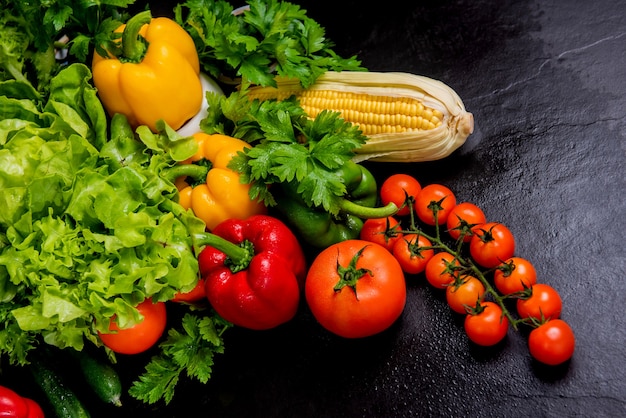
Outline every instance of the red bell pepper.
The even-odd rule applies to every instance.
[[[0,417],[17,418],[43,418],[44,414],[39,404],[29,398],[26,398],[21,396],[13,390],[3,386],[0,386]]]
[[[244,220],[230,219],[221,223],[213,229],[211,234],[205,234],[199,237],[200,242],[207,245],[199,255],[199,266],[205,285],[205,293],[208,300],[219,315],[235,325],[251,329],[260,330],[269,329],[285,323],[295,316],[302,291],[306,274],[306,261],[302,248],[292,231],[278,219],[265,215],[255,215]]]

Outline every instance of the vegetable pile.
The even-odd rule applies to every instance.
[[[223,334],[233,326],[265,331],[291,321],[304,301],[323,329],[346,338],[362,338],[383,332],[401,316],[406,302],[406,280],[420,274],[435,288],[444,292],[451,310],[466,316],[465,331],[473,344],[496,345],[511,329],[530,325],[529,346],[531,355],[543,364],[561,364],[573,356],[573,330],[560,318],[561,301],[556,290],[538,281],[532,263],[516,255],[513,234],[503,223],[488,221],[480,209],[468,202],[457,203],[453,191],[440,184],[423,186],[408,174],[395,174],[380,186],[356,154],[371,138],[339,111],[323,109],[314,115],[306,113],[297,97],[260,100],[249,95],[255,87],[276,87],[278,78],[295,80],[304,91],[329,72],[366,72],[357,59],[337,56],[322,28],[297,6],[287,2],[252,0],[241,10],[224,1],[198,0],[177,4],[170,17],[156,17],[130,0],[79,2],[64,0],[21,2],[2,0],[0,53],[0,279],[0,357],[14,367],[28,367],[48,397],[50,408],[59,416],[89,416],[86,409],[72,392],[72,384],[52,364],[51,358],[63,358],[85,371],[84,380],[104,402],[121,406],[122,388],[115,369],[118,356],[152,354],[143,372],[125,392],[144,403],[171,402],[181,376],[205,383],[210,379],[215,355],[224,352]],[[457,100],[465,122],[457,131],[458,120],[437,110],[426,109],[443,128],[436,133],[407,133],[376,145],[376,152],[433,136],[455,142],[442,153],[420,154],[420,159],[442,159],[471,133],[471,117]],[[14,408],[14,416],[41,417],[40,408],[2,387],[0,415]],[[208,74],[228,92],[203,92],[202,77]],[[202,101],[209,106],[197,127],[187,123],[201,111]],[[178,128],[195,129],[192,136],[182,136]],[[508,302],[516,299],[515,313]]]

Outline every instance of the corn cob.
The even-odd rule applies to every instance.
[[[340,112],[343,119],[358,126],[368,138],[366,144],[355,150],[357,162],[367,160],[386,162],[415,162],[436,160],[446,157],[462,145],[473,131],[473,115],[465,110],[463,103],[457,93],[441,81],[408,73],[354,72],[330,72],[320,75],[315,84],[305,90],[296,79],[277,78],[277,87],[250,87],[248,98],[263,100],[272,99],[283,100],[294,95],[298,98],[302,107],[309,117],[313,118],[324,109]]]

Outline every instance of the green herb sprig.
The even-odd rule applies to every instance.
[[[128,9],[136,0],[112,0],[90,1],[62,0],[34,0],[28,1],[0,0],[0,81],[13,80],[30,83],[38,91],[47,93],[49,81],[57,74],[65,60],[72,62],[86,63],[91,52],[96,48],[104,54],[104,46],[111,45],[116,37],[111,32],[128,18]],[[71,59],[56,60],[56,53],[69,52]]]
[[[309,118],[295,99],[282,100],[250,101],[246,95],[246,83],[239,90],[227,96],[208,94],[209,109],[207,117],[201,122],[202,129],[208,132],[217,132],[241,138],[254,146],[233,158],[229,167],[241,174],[242,181],[251,184],[250,196],[254,199],[260,198],[268,206],[277,204],[268,185],[296,181],[298,192],[309,206],[320,207],[332,214],[337,214],[340,210],[339,202],[346,192],[346,185],[337,170],[355,155],[354,150],[363,145],[367,139],[358,127],[343,120],[339,112],[323,111],[313,119]]]
[[[180,379],[182,374],[186,372],[186,376],[197,380],[201,383],[207,383],[211,376],[215,354],[221,354],[224,350],[222,334],[233,326],[216,315],[199,315],[188,313],[183,316],[180,329],[174,328],[169,329],[167,339],[158,345],[162,351],[153,357],[146,367],[145,371],[132,385],[129,389],[129,394],[137,399],[146,403],[152,404],[162,400],[167,404],[174,398],[175,388]]]
[[[233,13],[234,9],[228,2],[221,0],[190,0],[175,7],[175,20],[189,32],[195,42],[203,69],[215,78],[222,80],[242,78],[259,85],[268,86],[275,86],[275,75],[297,78],[304,87],[308,87],[324,72],[330,70],[365,70],[355,57],[343,58],[333,51],[334,44],[325,36],[325,30],[302,9],[297,5],[285,1],[273,0],[250,0],[241,13]]]

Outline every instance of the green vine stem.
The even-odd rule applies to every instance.
[[[491,284],[485,275],[492,270],[483,271],[468,257],[462,256],[463,238],[466,234],[461,232],[461,236],[456,241],[456,248],[450,248],[441,238],[440,226],[438,222],[437,208],[433,209],[435,221],[435,231],[434,236],[425,232],[417,226],[413,206],[411,205],[410,215],[409,213],[410,225],[409,229],[396,231],[403,234],[416,234],[421,235],[429,240],[433,244],[428,248],[437,250],[441,250],[452,254],[464,269],[466,271],[481,281],[485,288],[485,293],[491,296],[492,300],[499,305],[503,312],[503,315],[507,318],[514,330],[518,330],[519,325],[528,323],[527,319],[516,319],[505,305],[504,301],[509,298],[514,297],[514,295],[501,295]]]

